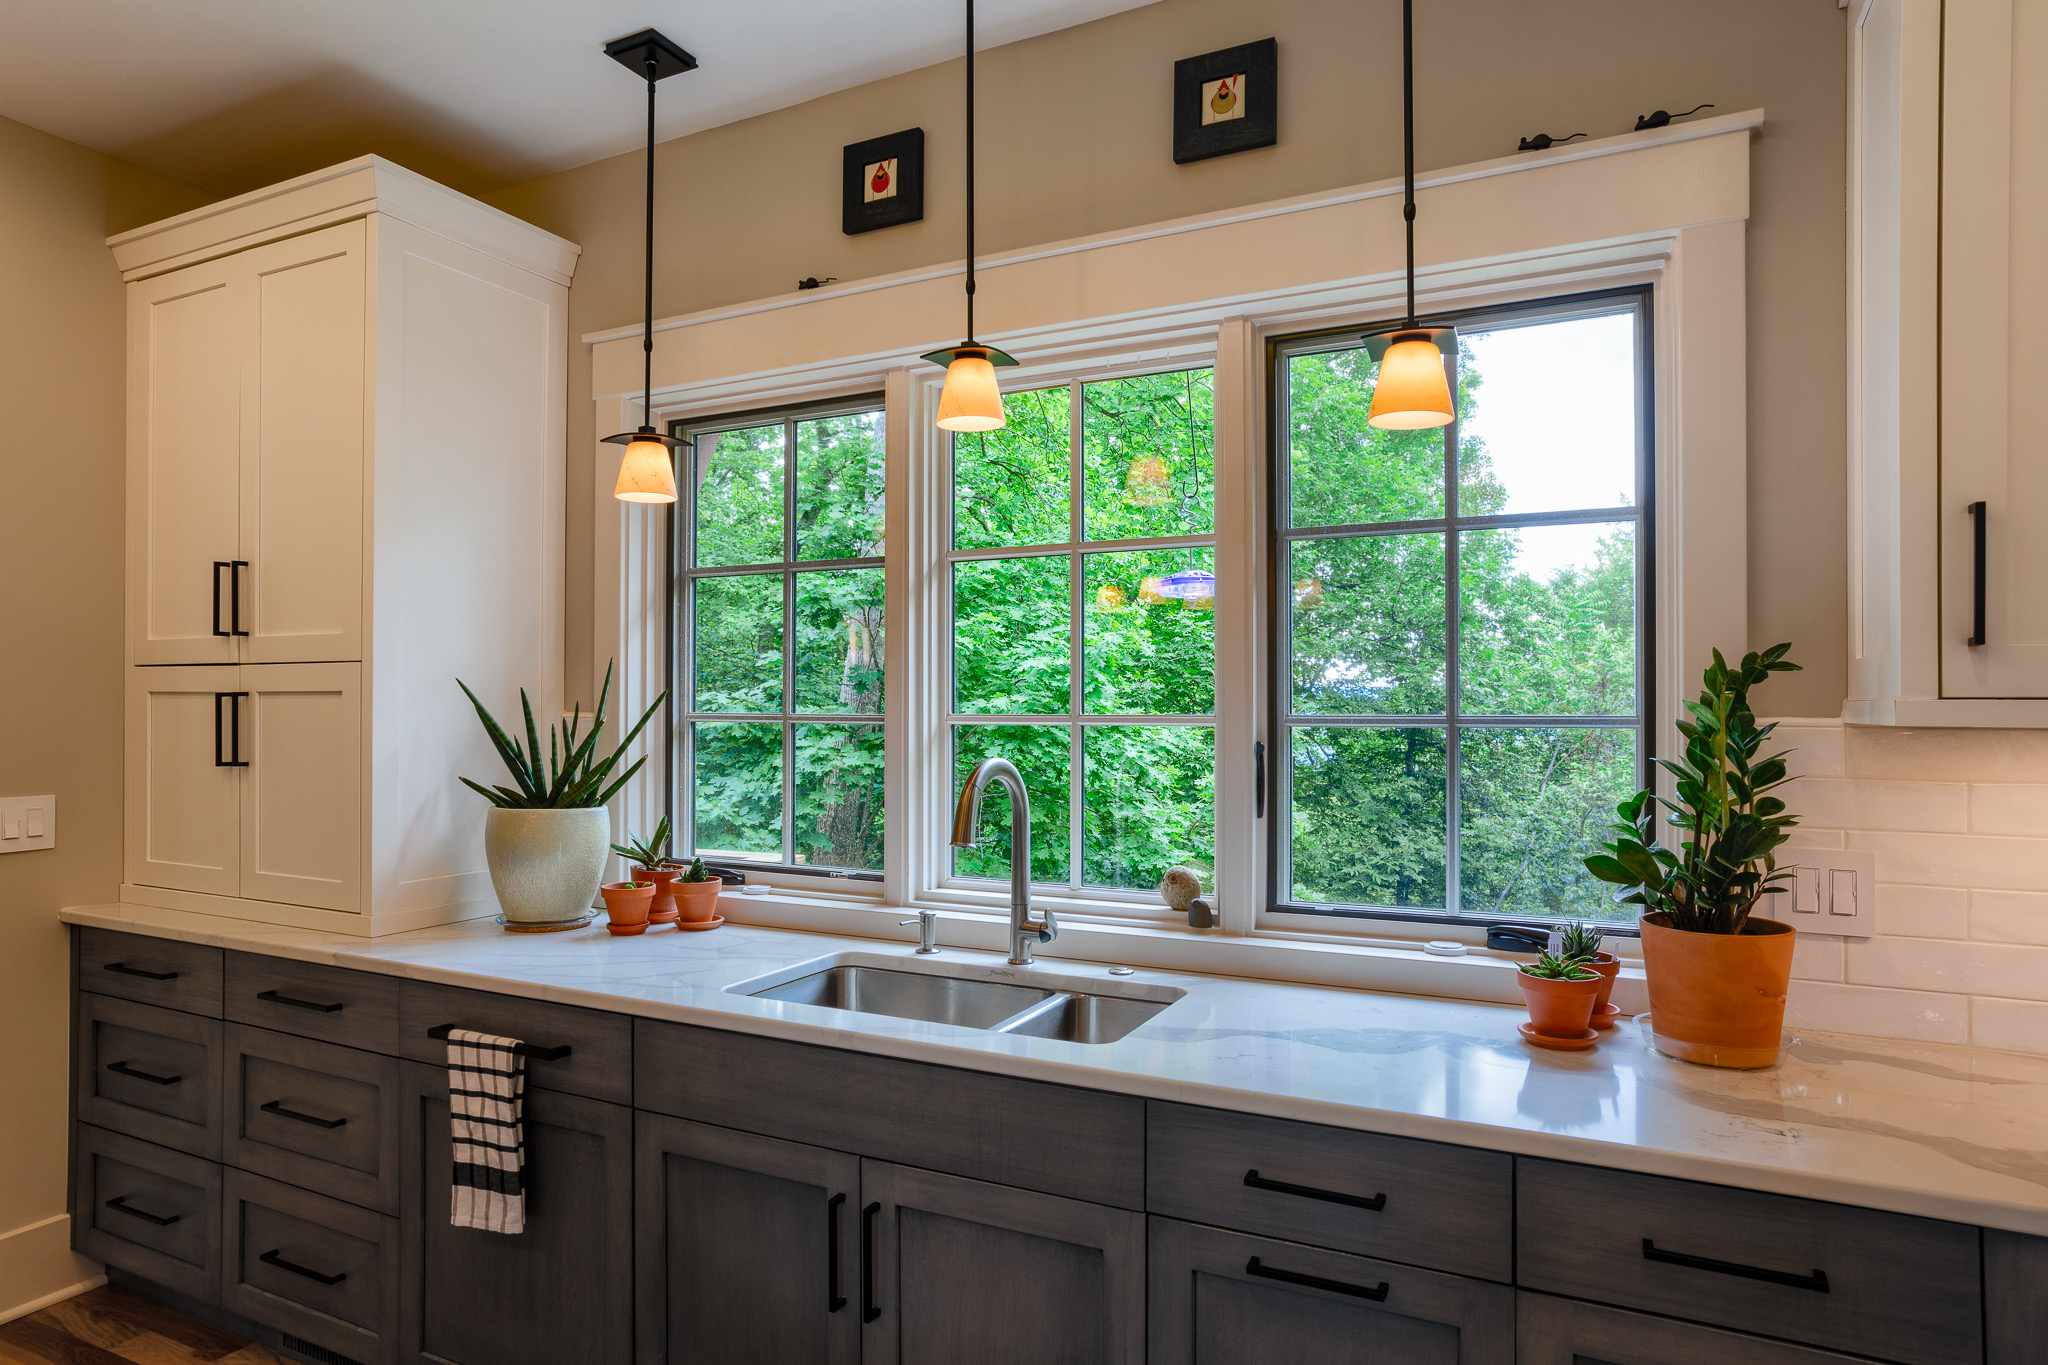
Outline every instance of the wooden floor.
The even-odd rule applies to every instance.
[[[246,1365],[293,1365],[267,1348],[114,1287],[104,1286],[0,1326],[0,1365]]]

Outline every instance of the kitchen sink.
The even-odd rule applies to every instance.
[[[1185,995],[1179,988],[1019,972],[1008,968],[953,963],[905,964],[901,959],[843,952],[726,988],[730,992],[760,999],[945,1024],[991,1032],[1091,1044],[1117,1041]]]

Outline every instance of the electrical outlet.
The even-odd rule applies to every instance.
[[[1851,937],[1868,937],[1875,933],[1875,857],[1868,851],[1799,848],[1779,850],[1778,868],[1792,871],[1792,878],[1767,906],[1766,914],[1806,932]]]
[[[56,808],[54,795],[27,797],[0,798],[0,853],[8,853],[54,848],[56,827]]]

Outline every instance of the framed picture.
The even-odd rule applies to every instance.
[[[1175,62],[1173,159],[1178,165],[1277,143],[1277,41],[1271,38]]]
[[[843,150],[843,232],[848,236],[923,219],[923,188],[924,131],[919,127],[848,145]]]

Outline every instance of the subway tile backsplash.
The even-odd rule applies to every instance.
[[[1788,1025],[1921,1041],[1954,1042],[2048,1054],[2048,732],[1859,727],[1828,720],[1789,719],[1776,732],[1800,780],[1783,789],[1789,806],[1803,819],[1792,846],[1870,850],[1875,856],[1878,880],[1874,936],[1848,939],[1804,933],[1794,961]]]

